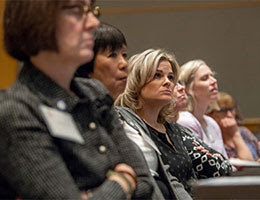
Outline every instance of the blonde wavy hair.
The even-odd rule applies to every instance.
[[[179,81],[184,85],[187,96],[187,106],[186,110],[190,112],[192,112],[194,111],[194,107],[196,102],[193,91],[194,78],[195,74],[199,68],[203,65],[208,65],[202,60],[198,59],[196,60],[192,60],[186,63],[180,67],[180,70]],[[210,107],[213,107],[217,109],[219,108],[216,102],[212,102],[214,103],[211,103]]]
[[[163,49],[148,49],[141,53],[137,54],[133,56],[129,59],[129,68],[127,82],[125,90],[115,101],[115,106],[127,107],[136,112],[142,108],[142,103],[139,98],[141,90],[146,84],[153,80],[155,74],[160,62],[165,60],[170,62],[174,76],[174,83],[175,85],[178,79],[179,70],[179,66],[176,60],[174,55],[169,53]],[[170,117],[174,112],[175,98],[171,103],[163,107],[159,114],[158,119],[158,123],[163,123],[170,120],[166,117]]]

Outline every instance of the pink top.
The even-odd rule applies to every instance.
[[[212,118],[206,115],[203,115],[205,121],[207,125],[206,129],[204,130],[201,125],[197,119],[192,113],[185,111],[179,113],[179,118],[177,122],[178,123],[185,127],[189,129],[193,132],[193,134],[200,138],[200,139],[210,147],[223,155],[227,158],[228,158],[224,145],[221,131],[219,126],[216,121]]]

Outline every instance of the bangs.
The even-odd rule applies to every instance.
[[[104,24],[104,25],[100,27],[98,32],[96,32],[95,37],[96,37],[94,51],[104,51],[107,49],[114,51],[123,47],[124,45],[127,46],[126,40],[123,34],[117,29],[109,27]]]

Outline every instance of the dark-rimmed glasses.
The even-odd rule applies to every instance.
[[[78,5],[66,5],[62,6],[62,9],[69,10],[75,10],[80,17],[84,19],[88,17],[87,16],[89,12],[92,12],[95,17],[99,18],[101,14],[100,9],[100,7],[98,6],[91,6],[80,4],[76,4]]]
[[[231,113],[234,112],[236,107],[232,107],[230,108],[219,108],[221,109],[217,111],[219,112],[224,113],[227,113],[229,110]]]

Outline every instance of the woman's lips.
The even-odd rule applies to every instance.
[[[212,90],[211,88],[211,92],[216,93],[218,93],[218,89],[217,88],[213,88]]]
[[[161,93],[169,95],[172,95],[172,91],[170,90],[164,90],[162,91],[161,92]]]

